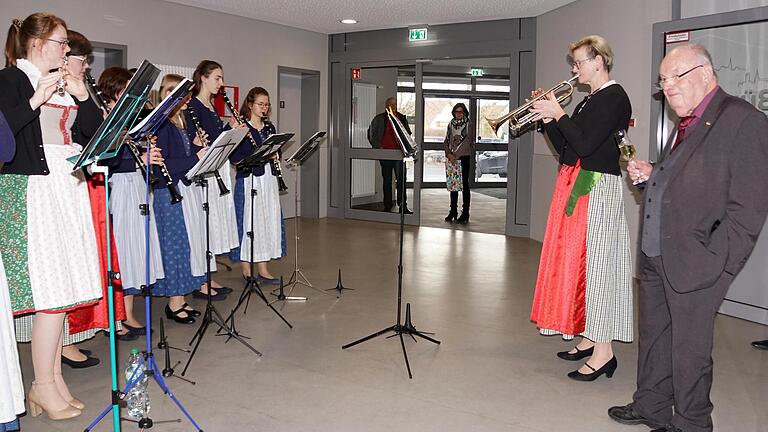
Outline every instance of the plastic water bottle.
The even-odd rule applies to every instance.
[[[132,376],[136,379],[140,373],[142,375],[138,382],[127,393],[125,398],[127,403],[128,416],[138,419],[146,418],[149,414],[150,410],[150,400],[147,391],[147,385],[148,379],[146,374],[142,374],[146,369],[146,365],[142,360],[142,356],[140,351],[135,347],[130,350],[130,355],[126,364],[125,373],[126,383],[130,382]],[[135,377],[133,372],[138,369]]]

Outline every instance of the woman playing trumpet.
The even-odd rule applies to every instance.
[[[571,73],[579,74],[578,82],[591,88],[589,95],[576,106],[572,115],[566,114],[551,92],[533,103],[531,110],[544,124],[544,132],[560,156],[560,168],[550,209],[541,257],[531,316],[543,335],[561,334],[566,340],[578,335],[583,337],[573,349],[557,353],[559,358],[572,361],[590,358],[581,368],[568,374],[569,378],[589,382],[604,374],[610,378],[618,365],[611,346],[613,340],[632,342],[632,307],[631,262],[628,231],[624,211],[618,148],[613,137],[615,132],[628,127],[631,110],[629,99],[623,88],[610,78],[609,73],[613,65],[613,52],[601,36],[587,36],[570,44]],[[540,97],[540,88],[531,96]]]

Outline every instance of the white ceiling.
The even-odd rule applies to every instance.
[[[432,25],[481,21],[526,17],[534,17],[574,1],[570,0],[372,0],[174,0],[165,0],[172,2],[275,23],[326,34],[404,27],[423,24]],[[345,18],[355,18],[359,23],[352,25],[342,24],[338,21]]]

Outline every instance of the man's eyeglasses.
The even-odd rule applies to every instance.
[[[581,65],[585,63],[595,59],[595,57],[591,57],[583,60],[572,60],[570,63],[571,67],[575,67],[574,66],[578,69],[580,69]]]
[[[678,81],[680,79],[694,70],[704,66],[703,63],[699,65],[695,66],[682,73],[674,75],[667,77],[662,77],[655,83],[655,87],[660,90],[663,90],[667,86],[675,85]]]
[[[64,47],[69,46],[69,40],[60,40],[48,38],[45,39],[45,40],[54,42],[59,44],[61,48],[66,48]]]

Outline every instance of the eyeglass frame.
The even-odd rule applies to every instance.
[[[682,78],[691,72],[701,67],[705,66],[704,64],[700,64],[693,67],[682,73],[673,75],[665,78],[661,78],[653,85],[659,90],[663,90],[666,85],[670,86],[674,85]]]
[[[252,104],[260,107],[263,108],[271,108],[272,104],[270,103],[260,103],[255,102]]]
[[[64,48],[70,45],[70,41],[67,39],[63,40],[59,40],[50,38],[44,38],[44,40],[55,42],[59,44],[61,48]]]
[[[575,67],[580,70],[581,65],[588,62],[596,59],[596,56],[593,56],[583,60],[572,60],[572,61],[568,63],[570,64],[572,68]]]
[[[90,65],[92,59],[90,56],[82,55],[68,55],[67,57],[71,59],[80,60],[85,66],[86,64]]]

